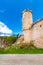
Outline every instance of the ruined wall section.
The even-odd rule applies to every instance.
[[[33,29],[32,38],[32,39],[34,42],[34,44],[36,47],[43,48],[43,20],[40,21],[34,25],[32,29]]]

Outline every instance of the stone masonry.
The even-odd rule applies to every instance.
[[[33,41],[34,45],[39,48],[43,48],[43,18],[38,20],[38,21],[33,23],[32,16],[32,11],[28,10],[24,10],[26,11],[23,11],[22,22],[22,29],[24,38],[24,42],[28,43],[32,41]]]

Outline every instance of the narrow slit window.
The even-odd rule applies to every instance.
[[[41,24],[40,27],[42,26]]]

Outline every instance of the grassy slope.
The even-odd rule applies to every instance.
[[[0,49],[0,54],[43,54],[43,49],[38,48],[40,49],[34,47],[33,45],[31,48],[25,48],[26,45],[21,45],[25,47],[24,48],[20,48],[20,45],[14,45],[12,46],[7,47],[4,49]]]
[[[43,53],[43,49],[11,49],[7,50],[0,50],[0,54],[37,54],[41,53],[42,54]]]

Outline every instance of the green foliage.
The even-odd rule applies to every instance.
[[[12,35],[10,36],[0,36],[0,48],[4,48],[8,46],[10,46],[15,43],[18,38],[17,35]]]
[[[10,43],[14,43],[17,39],[17,37],[15,36],[9,36],[8,38],[7,36],[7,41]]]
[[[20,45],[16,45],[14,46],[9,46],[4,49],[0,49],[0,54],[40,54],[38,53],[42,54],[43,53],[43,49],[33,48],[22,48],[22,49],[18,46]]]
[[[15,44],[11,46],[9,46],[3,49],[0,48],[0,54],[40,54],[38,53],[43,54],[43,49],[40,48],[36,48],[33,44],[33,43],[28,44],[30,43],[22,43],[20,44]]]
[[[13,35],[9,36],[4,36],[2,37],[5,41],[9,43],[13,43],[17,40],[17,36]]]

